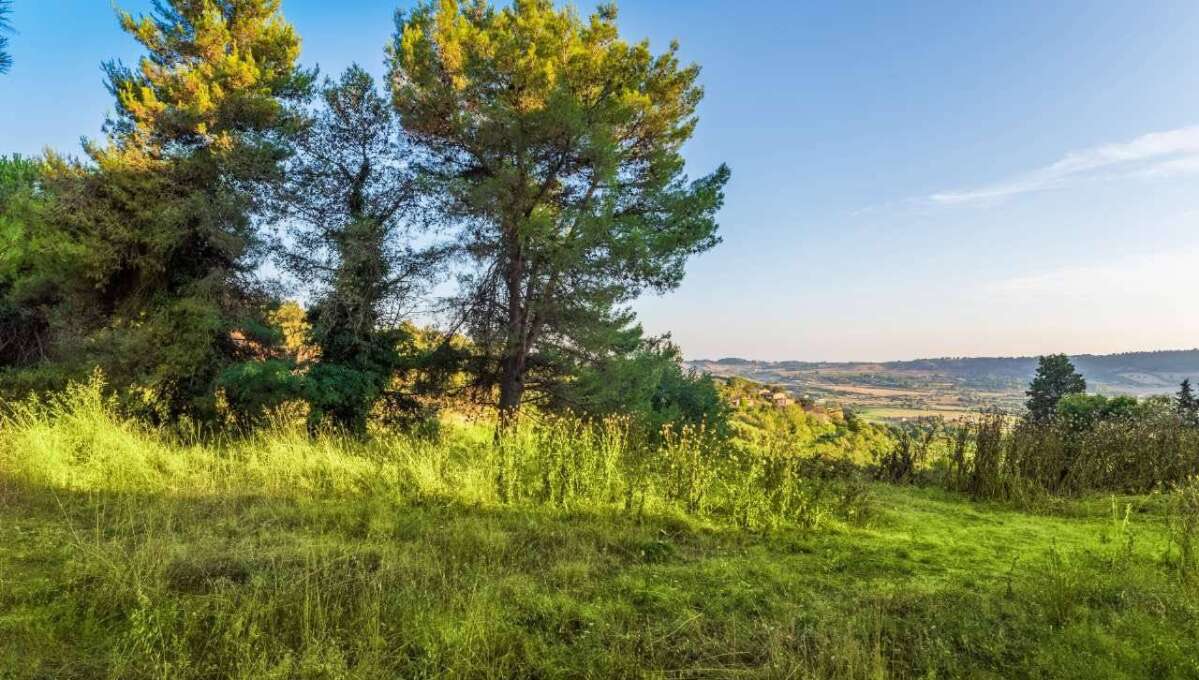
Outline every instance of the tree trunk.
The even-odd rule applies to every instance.
[[[515,229],[506,230],[509,235],[507,270],[505,274],[507,293],[507,329],[501,366],[499,407],[499,420],[497,428],[497,440],[503,431],[515,423],[523,396],[526,361],[529,348],[526,335],[525,297],[522,290],[522,282],[524,271],[524,260]]]
[[[501,430],[506,429],[515,423],[519,410],[524,388],[524,357],[515,353],[504,358],[500,383],[499,410],[499,425]]]

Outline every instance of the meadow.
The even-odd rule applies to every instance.
[[[1199,505],[1196,489],[1135,495],[1086,494],[1019,505],[980,501],[932,486],[882,484],[835,462],[773,462],[710,449],[699,431],[667,436],[654,452],[635,445],[618,419],[590,427],[569,420],[543,421],[496,446],[486,425],[446,421],[439,435],[311,436],[287,419],[243,436],[204,437],[154,429],[121,417],[93,383],[52,399],[12,406],[0,425],[0,678],[184,678],[627,677],[692,678],[1199,677],[1199,604],[1194,542]]]

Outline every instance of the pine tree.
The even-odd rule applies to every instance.
[[[323,104],[309,128],[298,138],[296,155],[288,166],[287,179],[280,187],[278,203],[283,219],[291,225],[289,244],[280,252],[285,268],[305,284],[317,301],[311,313],[313,338],[319,349],[319,359],[307,374],[309,399],[314,422],[326,420],[350,431],[363,432],[371,407],[383,396],[403,362],[396,348],[402,334],[397,313],[412,304],[415,293],[425,285],[441,251],[435,248],[414,248],[404,220],[413,207],[413,182],[403,137],[389,103],[378,93],[374,79],[360,67],[350,67],[337,82],[327,82],[322,91]]]
[[[9,40],[5,33],[11,32],[12,26],[9,18],[12,12],[12,5],[11,0],[0,0],[0,74],[5,74],[11,69],[12,63],[12,58],[8,50],[9,44]]]
[[[1188,377],[1182,382],[1176,398],[1176,406],[1179,417],[1184,423],[1194,426],[1199,426],[1199,399],[1195,394]]]
[[[87,346],[104,355],[99,360],[117,381],[142,388],[164,417],[212,415],[216,382],[224,367],[254,355],[263,330],[252,276],[264,248],[254,220],[263,186],[279,181],[290,138],[301,123],[294,106],[306,97],[313,77],[296,66],[300,45],[293,28],[282,19],[278,0],[156,0],[152,14],[138,18],[121,12],[120,24],[147,52],[135,70],[114,62],[105,65],[109,88],[116,98],[116,113],[106,124],[107,143],[86,145],[93,166],[57,162],[50,178],[61,198],[63,231],[78,241],[79,321],[92,327]]]
[[[1026,393],[1029,398],[1026,403],[1030,419],[1039,422],[1048,421],[1054,417],[1059,400],[1066,395],[1086,393],[1086,382],[1082,375],[1077,372],[1067,356],[1063,354],[1040,357],[1036,374]]]
[[[701,92],[698,66],[680,66],[675,45],[655,56],[646,41],[630,45],[618,36],[615,7],[607,4],[585,22],[572,8],[557,9],[553,0],[523,0],[497,8],[485,1],[440,0],[400,15],[391,57],[392,99],[407,132],[429,161],[424,178],[456,226],[460,252],[473,261],[472,275],[464,277],[459,309],[476,347],[486,353],[478,365],[486,386],[498,386],[498,406],[505,420],[519,409],[531,372],[539,384],[560,379],[562,360],[601,356],[634,333],[627,305],[645,289],[666,292],[680,284],[688,257],[718,244],[716,216],[730,172],[724,167],[692,183],[684,175],[680,148],[693,134]]]

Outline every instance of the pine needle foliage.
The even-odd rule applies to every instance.
[[[463,275],[458,310],[481,356],[478,371],[485,385],[497,387],[500,412],[511,415],[521,405],[527,384],[561,380],[560,358],[603,352],[633,319],[625,306],[643,290],[669,291],[680,283],[687,259],[718,244],[716,216],[730,172],[724,167],[693,182],[685,176],[681,147],[694,133],[702,90],[697,83],[700,68],[679,63],[677,44],[655,55],[647,42],[627,43],[619,34],[615,7],[607,4],[585,20],[572,8],[559,8],[550,0],[521,0],[509,6],[494,6],[485,0],[444,0],[399,13],[390,58],[392,100],[404,127],[427,160],[422,171],[457,234],[458,251],[473,267]]]
[[[218,378],[230,365],[253,358],[267,342],[261,311],[266,305],[252,278],[264,249],[255,218],[260,211],[262,187],[278,179],[289,140],[301,122],[294,106],[307,95],[312,75],[298,68],[299,39],[280,13],[278,0],[156,0],[149,16],[119,12],[120,25],[146,52],[134,68],[113,61],[104,66],[117,109],[106,125],[106,141],[85,146],[92,165],[55,160],[46,174],[58,200],[60,234],[79,245],[64,286],[75,296],[73,312],[86,340],[83,346],[119,383],[133,386],[158,416],[212,418]]]

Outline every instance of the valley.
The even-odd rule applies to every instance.
[[[982,357],[978,358],[944,358],[886,362],[839,362],[757,361],[734,358],[688,361],[688,368],[720,378],[739,377],[784,389],[796,398],[848,407],[868,419],[879,421],[903,421],[931,417],[956,420],[989,408],[1015,412],[1022,408],[1026,386],[1036,370],[1036,357]],[[1071,358],[1088,381],[1089,391],[1109,395],[1149,396],[1174,393],[1182,380],[1199,381],[1199,349],[1096,355],[1079,355]]]

